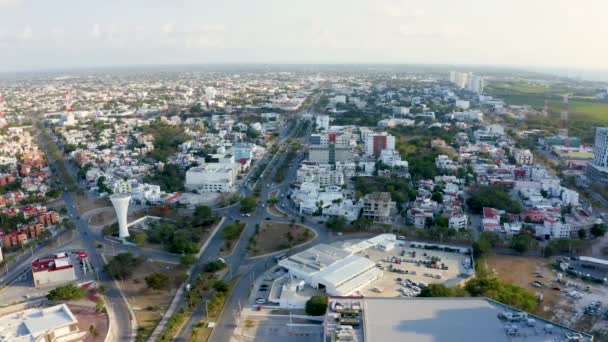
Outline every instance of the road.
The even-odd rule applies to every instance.
[[[133,340],[135,331],[133,327],[127,304],[123,297],[121,296],[120,291],[112,280],[103,270],[103,261],[100,254],[95,245],[95,235],[86,221],[81,219],[76,204],[72,195],[69,191],[63,191],[63,199],[69,216],[72,217],[75,224],[77,237],[82,243],[89,256],[89,260],[96,275],[98,283],[106,286],[107,290],[104,295],[107,301],[108,311],[114,329],[111,333],[113,334],[116,341],[129,341]],[[43,142],[39,145],[44,149],[50,164],[63,163],[63,161],[54,160],[48,149],[47,144]],[[58,177],[62,187],[66,189],[67,180],[62,178],[65,176],[58,172]]]
[[[264,176],[248,187],[245,179],[239,192],[244,196],[250,195],[258,181],[264,184],[258,199],[258,205],[255,211],[248,217],[241,216],[240,205],[235,205],[225,208],[215,210],[216,214],[228,218],[224,224],[228,225],[238,219],[247,224],[244,232],[234,249],[233,254],[225,258],[230,271],[225,280],[230,281],[243,274],[262,274],[266,268],[274,263],[271,256],[263,258],[247,259],[247,245],[250,238],[255,232],[255,224],[262,222],[271,217],[266,210],[266,203],[271,192],[278,191],[284,194],[288,192],[290,184],[295,180],[298,163],[304,156],[301,150],[295,157],[283,181],[275,186],[271,186],[272,180],[278,166],[282,164],[286,153],[277,153],[271,158],[266,158],[257,165],[261,165],[269,159],[264,171]],[[212,341],[228,341],[235,326],[234,312],[239,312],[241,305],[247,302],[251,285],[251,277],[241,277],[234,286],[226,303],[223,313],[219,319],[210,339]],[[219,233],[204,252],[191,275],[192,280],[200,273],[206,263],[216,259],[224,242],[222,237]],[[196,308],[181,330],[175,341],[183,342],[188,341],[194,327],[206,315],[203,301]],[[312,244],[327,240],[328,234],[325,226],[314,223],[309,226],[316,231],[317,235]],[[298,129],[294,127],[290,129],[282,129],[276,144],[283,149],[285,143]],[[282,218],[272,217],[273,221],[289,222],[292,217]],[[290,206],[286,197],[283,196],[279,205]],[[297,253],[309,246],[292,249],[291,253]],[[309,136],[313,125],[308,125],[308,129],[305,133],[305,137]],[[293,115],[297,118],[302,112]]]

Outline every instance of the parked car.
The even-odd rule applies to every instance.
[[[264,304],[266,303],[266,299],[262,298],[257,298],[255,301],[256,304]]]

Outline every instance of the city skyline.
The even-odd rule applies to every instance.
[[[324,63],[445,64],[486,65],[581,69],[605,69],[608,46],[598,43],[608,32],[608,28],[602,25],[600,15],[608,10],[608,4],[597,0],[587,1],[585,6],[570,6],[569,2],[541,0],[531,3],[519,0],[507,4],[470,0],[454,5],[439,1],[336,1],[326,4],[316,1],[292,4],[269,0],[252,3],[237,1],[226,3],[212,3],[183,0],[168,3],[161,1],[103,2],[94,6],[74,1],[59,1],[52,4],[25,0],[0,0],[0,48],[3,52],[1,71],[13,71],[67,68],[220,63],[284,63],[307,64]]]

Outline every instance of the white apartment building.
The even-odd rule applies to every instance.
[[[466,110],[470,108],[470,102],[466,100],[456,100],[455,102],[455,106],[461,109]]]
[[[132,185],[130,180],[116,179],[112,182],[112,183],[110,187],[112,190],[113,194],[120,193],[131,193],[132,191]]]
[[[442,170],[455,170],[459,168],[459,165],[453,161],[446,155],[440,155],[436,157],[435,163],[437,167],[438,168]]]
[[[577,207],[579,204],[579,193],[576,191],[570,189],[564,188],[563,189],[561,195],[561,199],[564,205],[570,205],[573,207]]]
[[[201,165],[201,166],[190,168],[186,173],[185,187],[189,190],[197,190],[201,192],[228,192],[232,191],[238,174],[238,164],[229,163],[211,163]]]
[[[552,239],[565,238],[569,238],[571,235],[571,228],[570,224],[565,224],[558,220],[550,221],[552,220],[544,220],[544,232],[550,232]]]
[[[513,153],[513,155],[518,165],[532,165],[534,161],[534,157],[532,152],[530,150],[526,149],[515,149]]]
[[[319,187],[340,186],[344,184],[344,175],[341,171],[333,170],[330,165],[312,165],[302,164],[298,170],[296,176],[297,182],[302,183],[311,183],[319,185]]]
[[[329,206],[322,209],[322,215],[325,217],[329,217],[340,216],[345,217],[347,221],[351,222],[357,220],[359,216],[360,212],[362,208],[362,204],[360,201],[356,201],[348,199],[344,199],[338,203],[331,203]]]
[[[380,154],[380,159],[382,162],[384,164],[394,168],[403,168],[407,170],[409,165],[407,161],[402,160],[400,155],[398,151],[392,149],[388,150],[382,150]]]
[[[328,115],[319,115],[315,117],[315,121],[317,130],[328,130],[330,125],[330,119]]]
[[[137,202],[141,203],[150,202],[154,203],[156,202],[160,202],[162,192],[159,185],[149,184],[137,184],[132,190],[132,199]]]
[[[467,228],[468,224],[468,216],[465,214],[457,212],[453,212],[449,219],[449,228],[458,229],[462,229]]]
[[[353,159],[352,151],[350,147],[337,146],[333,144],[328,145],[311,145],[309,148],[309,155],[308,159],[311,161],[320,163],[321,164],[332,164],[343,161],[348,161]]]

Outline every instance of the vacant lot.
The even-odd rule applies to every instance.
[[[258,232],[249,242],[249,250],[250,256],[257,256],[284,250],[311,240],[314,238],[315,234],[310,229],[298,224],[283,223],[270,221],[267,221],[260,224]]]
[[[143,335],[150,334],[169,305],[177,289],[186,278],[185,271],[178,265],[168,264],[157,262],[145,262],[133,272],[134,275],[132,279],[118,282],[135,313],[140,333],[143,331]],[[156,272],[164,273],[170,276],[171,281],[169,290],[160,291],[148,289],[145,280],[146,276]]]
[[[76,195],[75,200],[79,213],[82,214],[89,211],[93,209],[111,206],[111,202],[107,199],[97,198],[89,196],[83,195]]]
[[[488,269],[501,279],[517,284],[530,290],[534,293],[538,292],[543,294],[543,300],[537,309],[535,314],[544,318],[551,319],[553,315],[553,310],[557,304],[561,299],[561,293],[551,289],[551,283],[557,278],[557,273],[553,271],[551,266],[552,260],[538,257],[510,256],[504,255],[492,255],[487,259]],[[541,288],[534,287],[532,283],[537,280],[546,285]]]
[[[584,282],[580,279],[566,278],[571,285],[560,284],[556,283],[557,272],[552,269],[550,260],[545,258],[498,255],[492,255],[487,262],[489,270],[493,271],[500,278],[527,288],[534,292],[543,293],[543,300],[534,314],[539,316],[576,329],[596,334],[599,340],[606,340],[607,335],[599,335],[599,331],[608,331],[608,322],[600,317],[594,317],[584,314],[585,307],[595,300],[605,301],[608,295],[608,290],[605,286]],[[574,290],[581,292],[583,297],[577,300],[565,294]],[[540,289],[531,285],[536,279],[544,285]],[[592,288],[590,293],[578,290],[588,285]],[[556,286],[562,291],[551,289]],[[575,289],[575,285],[579,285],[579,289]]]

